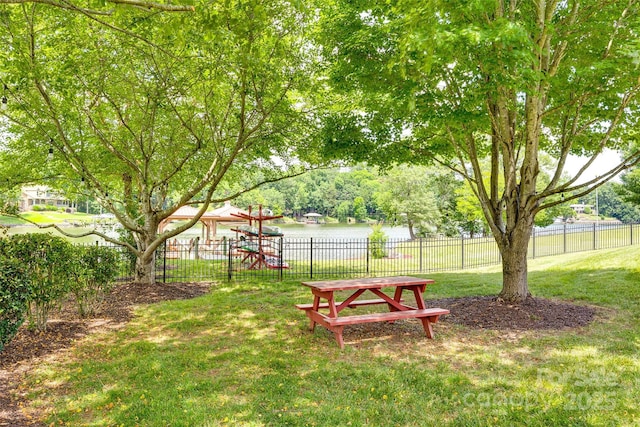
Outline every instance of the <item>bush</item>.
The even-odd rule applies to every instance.
[[[382,231],[382,223],[377,223],[379,224],[372,225],[373,232],[369,235],[369,250],[372,257],[376,259],[387,257],[388,254],[386,248],[386,244],[388,240],[388,236]]]
[[[85,317],[94,313],[96,305],[101,302],[106,294],[111,291],[114,280],[118,272],[118,254],[113,250],[107,247],[91,246],[78,246],[73,249],[75,253],[73,267],[71,271],[74,278],[70,285],[70,289],[74,296],[80,317]]]
[[[46,323],[50,312],[68,292],[69,288],[72,263],[73,246],[63,238],[46,234],[22,234],[9,237],[8,242],[6,256],[20,261],[27,272],[31,285],[29,303],[30,308],[29,313],[30,324],[40,330],[46,330]]]
[[[10,342],[25,319],[28,309],[28,301],[31,293],[30,284],[26,273],[19,260],[8,258],[2,255],[7,244],[3,238],[0,244],[0,352],[3,350],[4,346]]]
[[[126,270],[128,274],[134,274],[137,260],[137,256],[127,248],[124,248],[121,255],[124,260]],[[132,232],[129,230],[121,227],[118,231],[119,236],[119,240],[130,244],[134,247],[138,246]]]

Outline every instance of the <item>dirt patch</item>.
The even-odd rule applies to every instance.
[[[120,328],[131,319],[133,306],[169,300],[192,298],[209,292],[211,283],[180,283],[149,285],[127,283],[117,286],[91,319],[78,320],[73,304],[69,304],[59,311],[48,324],[48,331],[39,334],[22,327],[16,337],[0,354],[0,426],[41,426],[41,423],[28,417],[21,409],[27,406],[28,402],[20,386],[24,374],[33,368],[45,357],[53,357],[57,351],[71,346],[73,342],[90,333],[108,328]],[[428,300],[426,306],[450,309],[451,313],[440,320],[475,328],[509,330],[563,329],[585,326],[593,320],[596,312],[594,308],[532,297],[520,305],[509,305],[493,297],[466,297]],[[358,327],[375,327],[380,324],[354,325],[352,333],[357,336],[368,331],[359,331]]]
[[[179,283],[148,285],[126,283],[117,286],[98,308],[94,316],[88,319],[78,320],[77,312],[73,303],[65,304],[63,308],[54,314],[47,324],[47,332],[38,332],[22,327],[14,339],[0,354],[0,426],[41,426],[41,423],[28,417],[21,409],[28,403],[20,386],[24,374],[36,366],[42,358],[53,355],[57,351],[71,346],[73,342],[92,332],[109,328],[119,328],[131,319],[133,309],[136,305],[152,303],[168,300],[188,299],[207,293],[211,287],[211,283]]]
[[[517,305],[509,304],[495,297],[461,297],[426,301],[428,306],[444,308],[450,310],[450,314],[441,319],[445,321],[474,328],[505,330],[558,330],[585,326],[592,322],[596,313],[595,307],[578,305],[541,298],[530,297],[522,303]]]
[[[523,303],[518,305],[508,304],[496,297],[482,296],[435,299],[426,300],[427,307],[437,307],[450,310],[450,314],[441,316],[439,320],[440,324],[454,324],[476,329],[495,330],[507,332],[511,337],[513,333],[525,331],[542,330],[564,330],[582,327],[591,323],[594,319],[597,311],[594,307],[586,306],[540,298],[529,298]],[[392,323],[371,323],[352,325],[345,331],[345,339],[353,344],[379,338],[384,335],[391,336],[395,342],[401,341],[406,337],[415,337],[417,333],[422,333],[422,327],[419,322],[407,320]]]

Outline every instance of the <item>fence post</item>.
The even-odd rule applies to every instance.
[[[423,270],[423,252],[422,237],[420,237],[419,240],[419,271],[422,272]]]
[[[461,234],[461,269],[463,269],[465,268],[464,255],[465,257],[464,242],[464,234]]]
[[[370,268],[370,266],[369,268],[370,256],[370,240],[367,236],[366,243],[366,273],[368,276]]]
[[[310,279],[313,279],[313,237],[311,237],[310,240]]]
[[[532,230],[532,258],[535,259],[536,253],[536,230],[535,225]]]
[[[595,221],[593,224],[593,250],[596,250],[597,246],[596,226],[596,225]]]
[[[567,236],[567,231],[566,222],[564,222],[563,225],[563,253],[566,253],[567,251],[567,240],[566,242]]]
[[[232,255],[233,239],[229,239],[228,252],[228,262],[227,275],[228,281],[232,281]]]
[[[633,245],[633,223],[630,223],[630,245]]]
[[[283,239],[282,235],[279,239],[279,249],[278,253],[279,257],[279,280],[282,281],[283,279],[283,266],[284,262],[283,257]]]
[[[166,270],[167,270],[166,266],[167,262],[167,240],[164,241],[163,256],[163,283],[166,283]]]

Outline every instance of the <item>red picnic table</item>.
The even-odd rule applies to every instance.
[[[421,320],[423,327],[428,338],[433,338],[433,330],[431,324],[436,323],[441,315],[449,314],[449,310],[438,308],[426,308],[423,296],[427,284],[434,284],[433,280],[407,276],[396,276],[392,277],[367,278],[340,280],[303,282],[302,285],[309,286],[315,299],[312,304],[296,304],[297,308],[305,311],[310,320],[310,331],[314,330],[317,323],[333,332],[340,348],[344,348],[343,331],[345,325],[373,322],[393,321],[402,319],[417,318]],[[356,315],[340,316],[341,311],[346,307],[353,308],[360,306],[372,305],[386,304],[389,311]],[[415,298],[415,307],[404,303],[402,293],[406,290],[412,292]],[[352,292],[350,296],[341,302],[336,302],[334,296],[335,291],[345,291]],[[365,300],[357,299],[367,291],[374,294],[379,298]],[[395,288],[393,298],[383,292],[382,288]]]

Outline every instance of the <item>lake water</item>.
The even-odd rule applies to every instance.
[[[307,239],[311,238],[334,239],[366,239],[372,232],[372,227],[367,224],[284,224],[279,225],[286,239]],[[407,227],[395,227],[383,226],[383,230],[390,239],[409,239],[409,232]],[[17,226],[9,229],[9,234],[15,234],[31,232],[50,232],[56,235],[60,235],[53,229],[42,230],[32,226]],[[202,235],[202,226],[198,224],[177,237],[180,239],[188,239]],[[218,227],[217,237],[222,237],[235,238],[236,234],[230,227],[219,224]],[[85,238],[78,240],[84,243],[90,243],[100,238],[94,236]],[[67,230],[72,233],[77,233],[89,230],[84,228],[79,228],[71,227]]]
[[[373,231],[371,226],[367,224],[291,224],[279,225],[286,239],[306,239],[311,238],[334,239],[366,239]],[[390,239],[410,239],[408,227],[395,227],[383,226],[382,230]],[[235,232],[231,231],[230,227],[218,225],[218,237],[226,236],[229,237],[235,237]],[[191,237],[200,235],[200,227],[194,227],[182,236],[188,235]]]
[[[307,239],[311,238],[326,239],[366,239],[372,232],[372,226],[365,224],[278,224],[282,231],[285,239]],[[589,231],[595,226],[589,223],[575,223],[573,224],[554,224],[545,228],[536,228],[536,234],[557,233],[566,227],[567,231]],[[388,237],[395,240],[408,240],[410,237],[408,228],[404,226],[391,227],[383,226],[383,230]],[[14,234],[30,232],[49,232],[60,235],[52,229],[41,230],[33,226],[17,226],[9,228],[9,234]],[[202,224],[198,224],[177,237],[179,239],[189,239],[202,235]],[[219,223],[217,237],[236,238],[236,233],[229,227]],[[596,224],[597,228],[618,227],[619,222],[601,222]],[[95,236],[90,236],[74,241],[85,243],[91,243],[101,239]],[[68,227],[68,232],[77,233],[90,230],[87,228]]]

